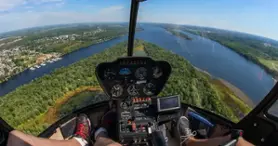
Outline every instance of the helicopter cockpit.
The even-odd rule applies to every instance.
[[[96,69],[96,75],[103,90],[111,99],[109,102],[103,102],[77,111],[73,114],[65,117],[51,126],[40,135],[42,137],[46,137],[52,139],[69,139],[73,136],[76,123],[76,114],[83,113],[87,114],[89,116],[90,120],[97,124],[106,122],[105,116],[113,117],[114,121],[109,121],[112,127],[109,131],[109,137],[123,145],[140,145],[144,146],[153,145],[178,145],[178,138],[174,132],[176,128],[177,121],[181,115],[185,115],[190,119],[194,130],[202,129],[203,132],[199,131],[197,137],[202,138],[206,138],[211,136],[215,130],[217,124],[210,121],[204,117],[194,109],[182,105],[179,95],[175,95],[163,97],[159,97],[159,93],[161,92],[171,73],[171,67],[169,63],[165,61],[155,61],[148,57],[122,57],[112,62],[100,63]],[[227,132],[232,129],[231,125],[226,125],[227,127],[223,126],[221,132]],[[222,145],[234,145],[237,139],[232,139],[232,143],[224,144]],[[160,136],[157,136],[156,132],[161,132]]]
[[[55,22],[55,26],[49,26],[27,29],[0,35],[0,146],[7,144],[9,133],[14,129],[43,138],[59,140],[68,140],[74,138],[78,115],[83,114],[87,115],[94,127],[99,127],[103,123],[109,124],[108,137],[124,146],[155,146],[180,145],[180,138],[176,132],[179,118],[184,115],[189,121],[189,127],[192,131],[196,131],[194,138],[204,140],[232,135],[230,140],[221,146],[235,146],[240,137],[251,143],[257,145],[277,145],[278,125],[277,107],[278,89],[277,78],[278,42],[270,39],[249,34],[222,29],[214,28],[220,19],[224,25],[229,16],[238,16],[238,12],[251,13],[226,22],[248,21],[257,29],[261,23],[257,21],[257,14],[269,16],[265,13],[255,12],[253,8],[269,5],[255,2],[245,5],[246,9],[241,10],[238,6],[245,2],[240,1],[230,7],[218,9],[222,5],[231,6],[219,1],[208,4],[204,2],[182,1],[176,1],[174,5],[172,1],[130,0],[130,10],[127,3],[114,5],[114,1],[107,5],[97,1],[91,5],[84,3],[82,8],[74,1],[65,5],[69,8],[79,9],[81,13],[62,13],[56,17],[56,13],[52,12],[48,14],[57,21],[59,17],[70,16],[66,22],[75,23],[62,25],[63,20]],[[22,10],[29,10],[25,4],[32,3],[32,8],[38,7],[38,12],[43,12],[40,17],[48,18],[46,13],[39,9],[46,5],[51,8],[48,4],[54,0],[37,2],[33,1],[21,3]],[[140,3],[144,4],[143,14],[149,17],[146,22],[139,16],[140,23],[137,23]],[[201,22],[212,20],[207,28],[203,22],[192,27],[186,20],[194,22],[198,16]],[[117,22],[128,13],[130,21],[121,23],[109,23],[113,21]],[[58,12],[63,11],[59,9],[67,2],[55,1],[61,3],[54,5]],[[76,24],[72,14],[78,20],[86,22],[92,19],[92,23]],[[0,9],[1,18],[7,12]],[[39,15],[29,15],[35,18],[33,22],[38,19]],[[90,139],[90,146],[95,143],[94,139]],[[109,14],[111,18],[101,19]],[[200,3],[205,3],[204,8],[200,7]],[[13,20],[18,23],[20,16]],[[273,9],[262,7],[263,10]],[[170,20],[164,22],[164,17]],[[101,23],[95,25],[96,20]],[[232,10],[234,15],[230,15]],[[42,7],[37,6],[41,3]],[[160,17],[161,21],[156,20]]]

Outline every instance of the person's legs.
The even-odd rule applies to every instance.
[[[94,145],[95,146],[120,146],[122,145],[112,140],[110,137],[114,137],[114,134],[116,134],[112,132],[117,131],[116,127],[117,119],[117,113],[112,110],[111,110],[104,114],[101,120],[101,128],[97,129],[94,134],[94,138],[96,141]],[[106,132],[109,131],[110,133]]]
[[[196,135],[196,132],[191,132],[191,130],[189,127],[189,121],[185,116],[181,116],[179,120],[177,126],[177,130],[180,137],[180,145],[195,146],[218,146],[227,142],[231,140],[231,135],[207,139],[197,139],[193,137]],[[238,146],[253,146],[253,145],[242,138],[239,138],[237,145]]]
[[[120,146],[122,145],[118,143],[109,138],[108,135],[107,130],[104,128],[102,127],[98,129],[95,133],[94,137],[96,141],[94,145],[95,146]]]
[[[202,145],[209,146],[220,146],[218,145],[223,144],[229,141],[231,137],[230,136],[231,135],[220,137],[208,139],[198,139],[192,138],[190,137],[186,143],[187,143],[187,146],[204,146]],[[254,146],[254,145],[250,143],[241,137],[240,136],[237,142],[236,146]]]
[[[86,115],[82,114],[77,119],[77,125],[76,132],[73,139],[67,140],[55,140],[40,138],[22,133],[22,132],[15,130],[11,132],[10,132],[8,140],[8,146],[54,146],[84,146],[87,144],[88,144],[90,136],[90,122]]]
[[[15,130],[11,132],[10,132],[7,146],[81,146],[79,142],[78,141],[74,139],[68,140],[53,140],[40,138],[30,135],[28,135],[16,130]]]
[[[189,121],[185,116],[181,116],[179,120],[177,126],[177,130],[180,137],[180,145],[195,146],[199,146],[203,145],[210,146],[217,146],[226,142],[230,140],[230,136],[229,135],[224,137],[220,137],[209,139],[196,139],[193,137],[197,134],[196,131],[194,131],[192,132],[190,128]]]
[[[202,145],[207,146],[220,146],[218,145],[223,144],[229,141],[230,139],[230,135],[227,136],[219,137],[208,139],[196,139],[193,137],[189,137],[187,141],[185,142],[187,146],[204,146]]]
[[[238,139],[237,145],[235,146],[254,146],[254,145],[250,143],[241,137]]]

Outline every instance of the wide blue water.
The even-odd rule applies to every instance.
[[[256,104],[270,91],[274,84],[272,77],[257,65],[247,60],[228,48],[208,39],[183,32],[193,38],[193,40],[186,40],[172,35],[162,28],[152,25],[144,24],[140,26],[145,30],[136,33],[136,38],[140,39],[159,45],[159,46],[172,51],[184,57],[188,60],[195,66],[212,74],[213,76],[221,78],[231,83],[240,89],[252,99]],[[62,60],[49,64],[33,71],[27,70],[13,77],[6,82],[0,84],[0,96],[4,95],[20,86],[29,82],[36,78],[43,76],[44,74],[48,74],[58,68],[69,65],[84,58],[99,52],[120,42],[127,40],[127,36],[123,36],[109,41],[78,50],[64,56]]]

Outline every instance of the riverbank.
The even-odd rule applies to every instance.
[[[249,98],[251,97],[248,97],[245,93],[235,86],[227,81],[223,79],[212,76],[211,74],[206,71],[201,69],[194,66],[195,69],[209,76],[212,81],[213,82],[220,85],[229,90],[237,96],[241,100],[245,103],[252,108],[256,107],[255,106],[254,102]]]
[[[206,38],[218,43],[223,46],[233,51],[241,56],[247,60],[259,66],[263,69],[275,79],[274,81],[275,83],[275,80],[278,80],[278,68],[277,64],[278,60],[265,59],[268,58],[275,58],[275,56],[271,56],[271,52],[274,50],[265,50],[260,52],[258,48],[261,48],[256,44],[248,42],[243,42],[246,41],[242,38],[241,37],[240,42],[236,36],[233,40],[233,36],[228,34],[224,35],[221,36],[221,32],[219,33],[220,34],[211,32],[195,30],[188,29],[184,29],[182,30],[191,34]],[[268,57],[263,56],[262,54],[266,55]],[[252,41],[256,42],[256,39]],[[271,48],[274,49],[275,51],[275,48]]]
[[[234,122],[237,122],[246,115],[252,110],[252,108],[231,91],[228,87],[224,86],[223,84],[206,73],[196,69],[191,63],[183,57],[177,54],[171,52],[156,45],[142,41],[137,41],[137,46],[141,42],[144,46],[147,55],[155,60],[160,60],[162,59],[169,62],[172,67],[172,72],[169,79],[166,84],[164,88],[160,94],[162,96],[167,96],[177,94],[181,96],[181,101],[185,103],[193,105],[203,109],[209,110],[230,120]]]
[[[256,57],[255,57],[248,54],[243,53],[236,48],[228,44],[227,44],[215,39],[209,38],[210,39],[228,48],[237,53],[246,59],[256,64],[262,68],[268,73],[273,76],[273,79],[278,80],[278,72],[277,70],[273,70],[271,66],[266,65],[265,61],[261,61],[264,59]],[[275,61],[277,61],[276,59]]]
[[[223,80],[225,79],[217,78],[213,76],[207,72],[196,67],[194,67],[195,69],[204,74],[207,75],[208,79],[210,83],[215,89],[215,90],[222,99],[232,110],[237,117],[238,119],[233,122],[236,122],[242,118],[252,110],[255,106],[255,105],[251,99],[244,93],[238,88],[227,81]]]
[[[242,91],[238,88],[229,82],[223,79],[219,79],[221,78],[217,79],[217,81],[221,82],[225,87],[229,88],[229,90],[230,90],[245,103],[252,108],[254,108],[256,106],[252,100]]]
[[[87,48],[91,46],[106,42],[107,41],[109,41],[125,35],[127,34],[125,33],[126,34],[122,34],[115,36],[103,39],[101,41],[93,42],[85,42],[81,44],[77,45],[74,45],[74,47],[70,49],[68,48],[70,47],[67,47],[68,49],[67,53],[64,53],[58,56],[58,57],[62,59],[64,56],[83,48]],[[13,74],[13,75],[3,78],[5,79],[0,79],[0,84],[7,82],[10,78],[11,79],[18,74],[30,69],[29,65],[30,66],[34,66],[39,64],[34,63],[36,64],[30,64],[28,65],[24,68],[22,68],[14,73]],[[49,60],[45,60],[44,62],[40,62],[41,65],[42,63],[47,65],[47,61]],[[141,31],[144,29],[139,29],[136,31]],[[45,54],[40,54],[43,55]],[[42,65],[41,67],[43,67]]]
[[[206,71],[199,68],[191,64],[196,70],[205,74],[208,76],[212,84],[216,85],[220,85],[216,87],[222,90],[223,88],[223,92],[230,94],[229,98],[234,98],[234,97],[239,99],[240,100],[241,100],[250,107],[253,108],[255,107],[255,104],[253,102],[245,93],[235,86],[227,81],[223,79],[212,76],[211,74]],[[136,47],[135,47],[134,51],[134,55],[137,56],[147,56],[147,55],[144,49],[144,45],[141,44]],[[241,105],[243,103],[237,103]],[[234,99],[232,100],[236,100],[238,99]]]

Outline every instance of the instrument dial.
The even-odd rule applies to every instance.
[[[157,67],[153,67],[153,76],[156,80],[157,79],[163,75],[163,72],[162,71],[159,67],[155,66]]]
[[[135,96],[139,94],[138,89],[135,84],[131,84],[127,89],[128,94],[131,96]]]
[[[117,84],[113,86],[111,90],[112,97],[120,97],[123,93],[123,87],[121,85]]]
[[[147,74],[147,69],[143,67],[141,67],[137,69],[135,73],[135,77],[140,80],[144,80],[146,78]]]
[[[108,80],[112,80],[115,79],[116,75],[116,74],[112,69],[108,68],[104,71],[104,78]]]
[[[149,96],[154,95],[156,89],[154,84],[152,83],[147,83],[143,89],[143,92],[147,95]]]
[[[129,109],[128,108],[128,104],[125,102],[121,102],[120,107],[125,110]]]

